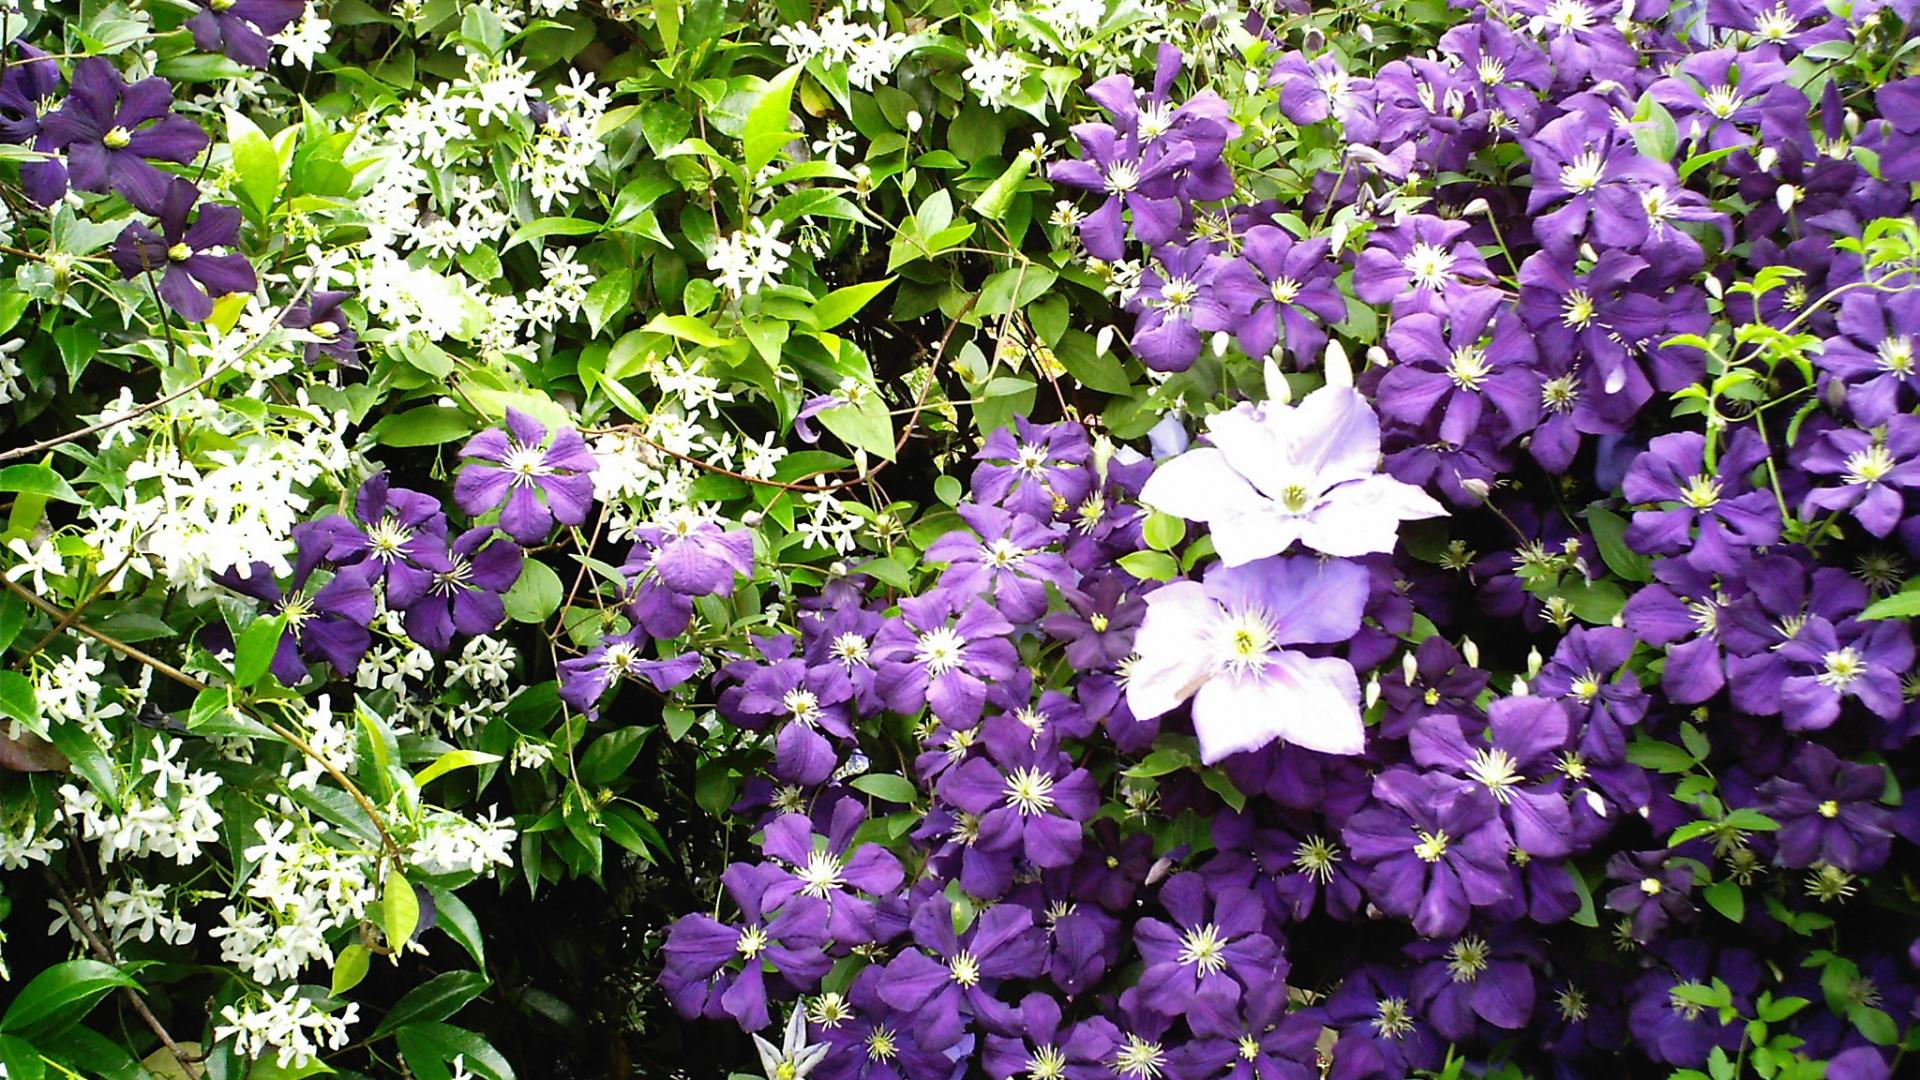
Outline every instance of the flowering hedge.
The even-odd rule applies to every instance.
[[[1123,0],[730,3],[725,0],[181,0],[28,4],[0,9],[0,582],[0,1076],[290,1080],[322,1074],[443,1080],[761,1072],[767,1080],[1244,1080],[1434,1076],[1895,1077],[1920,1043],[1920,814],[1915,807],[1920,528],[1920,37],[1914,0],[1395,0],[1336,6]]]

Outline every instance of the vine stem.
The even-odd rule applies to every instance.
[[[90,948],[101,961],[117,967],[119,962],[112,947],[98,935],[58,876],[48,870],[45,877],[70,922],[79,932]],[[197,1059],[178,1044],[151,1010],[141,993],[132,987],[122,986],[122,991],[135,1012],[190,1078],[204,1075],[197,1067]]]
[[[56,620],[68,620],[69,628],[95,640],[123,656],[146,666],[186,688],[199,692],[212,688],[208,684],[165,662],[77,619],[69,619],[70,613],[48,602],[11,580],[0,576],[7,589],[43,613]],[[366,794],[297,732],[276,720],[250,708],[239,706],[251,717],[319,766],[352,797],[369,819],[379,836],[384,853],[398,865],[402,862],[402,850],[386,828],[376,806]]]

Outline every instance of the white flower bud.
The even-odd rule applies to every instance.
[[[1578,249],[1582,259],[1591,262],[1598,262],[1598,254],[1590,243],[1583,242]]]
[[[1402,668],[1405,685],[1411,687],[1415,681],[1418,671],[1418,662],[1413,652],[1403,653]]]
[[[1511,695],[1515,697],[1520,697],[1529,696],[1530,690],[1527,679],[1517,676],[1513,680],[1511,691]]]
[[[1110,351],[1116,331],[1114,326],[1108,325],[1101,328],[1096,337],[1096,355],[1105,355]]]
[[[1383,367],[1391,366],[1392,362],[1391,358],[1382,347],[1377,345],[1369,347],[1365,355],[1369,365]]]
[[[1337,340],[1329,340],[1323,355],[1323,368],[1327,385],[1349,387],[1353,385],[1354,378],[1352,366],[1344,349]]]
[[[1215,357],[1224,357],[1231,341],[1231,335],[1224,331],[1216,331],[1212,336],[1210,341],[1211,349]]]
[[[1374,35],[1370,26],[1364,22],[1359,22],[1355,28],[1359,36],[1365,41],[1370,44],[1374,41]]]
[[[1722,284],[1718,278],[1709,274],[1704,280],[1704,287],[1711,296],[1716,299],[1722,298],[1723,294],[1723,288]]]
[[[1263,381],[1268,401],[1286,405],[1291,399],[1291,390],[1279,366],[1271,355],[1263,361]]]
[[[924,121],[922,116],[918,110],[910,110],[906,117],[906,123],[910,133],[916,133],[920,131],[923,125]]]
[[[1484,215],[1490,213],[1490,206],[1484,198],[1476,198],[1468,203],[1461,212],[1461,217],[1470,217]]]
[[[1460,644],[1462,656],[1470,667],[1479,667],[1480,654],[1477,644],[1469,637],[1463,637]]]
[[[1597,792],[1590,789],[1585,792],[1586,800],[1591,811],[1597,816],[1603,818],[1608,817],[1608,809],[1605,802]]]
[[[1777,162],[1778,154],[1774,147],[1768,146],[1761,149],[1755,156],[1756,163],[1762,172],[1771,172]]]
[[[1487,499],[1490,493],[1490,486],[1487,481],[1479,478],[1469,478],[1461,481],[1461,488],[1473,496],[1483,501]]]
[[[1788,212],[1801,198],[1801,191],[1795,185],[1783,185],[1776,189],[1775,200],[1782,212]]]
[[[1537,646],[1530,649],[1528,657],[1527,678],[1536,677],[1543,668],[1544,660]]]
[[[1369,681],[1364,691],[1364,708],[1370,709],[1379,702],[1382,693],[1380,681],[1376,673]]]

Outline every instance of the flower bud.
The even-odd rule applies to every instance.
[[[1462,637],[1460,646],[1462,655],[1469,667],[1479,667],[1480,655],[1478,645],[1469,637]]]
[[[1344,349],[1337,340],[1329,340],[1323,355],[1323,368],[1327,385],[1349,387],[1353,385],[1354,377],[1351,364]]]
[[[1108,325],[1101,328],[1096,337],[1096,354],[1104,356],[1110,351],[1116,331],[1114,326]]]
[[[1490,214],[1490,206],[1484,198],[1475,198],[1462,209],[1461,214],[1462,218]]]
[[[1376,705],[1380,699],[1382,691],[1377,673],[1369,680],[1364,693],[1364,708],[1370,709]]]
[[[1775,201],[1782,212],[1789,212],[1794,205],[1801,199],[1801,191],[1795,185],[1782,185],[1775,191]]]
[[[1279,366],[1271,355],[1263,361],[1263,380],[1267,399],[1278,404],[1287,404],[1291,399],[1290,387]]]
[[[1412,686],[1416,679],[1418,671],[1417,657],[1411,652],[1403,654],[1402,669],[1405,685]]]
[[[1369,347],[1365,355],[1370,366],[1386,367],[1391,366],[1392,360],[1382,347],[1377,345]]]
[[[1724,294],[1724,287],[1719,278],[1709,274],[1703,281],[1703,286],[1710,296],[1717,300],[1722,298]]]
[[[1769,146],[1761,149],[1755,156],[1756,163],[1762,172],[1771,172],[1778,159],[1777,151]]]
[[[1530,688],[1526,679],[1518,676],[1513,679],[1511,690],[1511,696],[1518,697],[1528,696],[1530,692]]]
[[[1531,678],[1537,676],[1542,669],[1544,660],[1539,650],[1536,646],[1531,648],[1528,656],[1527,677]]]
[[[910,133],[916,133],[920,131],[923,125],[924,121],[922,116],[918,110],[910,110],[906,117],[906,123]]]
[[[1461,486],[1467,493],[1480,500],[1486,501],[1490,494],[1490,486],[1487,481],[1479,478],[1469,478],[1461,481]]]
[[[1374,41],[1374,35],[1370,25],[1363,21],[1356,25],[1355,29],[1358,35],[1365,41],[1370,44]]]
[[[1232,337],[1225,331],[1216,331],[1212,336],[1210,341],[1211,349],[1215,357],[1223,357],[1226,353]]]

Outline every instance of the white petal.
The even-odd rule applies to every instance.
[[[1214,678],[1200,688],[1192,710],[1203,761],[1210,765],[1236,753],[1258,749],[1277,739],[1326,753],[1350,755],[1364,751],[1364,724],[1359,711],[1359,684],[1350,664],[1335,658],[1314,658],[1284,650],[1271,655],[1267,666],[1255,676]]]
[[[1189,450],[1158,465],[1142,489],[1140,501],[1154,510],[1188,520],[1210,522],[1236,512],[1261,497],[1247,480],[1232,468],[1223,452],[1217,449],[1202,447]]]
[[[1206,647],[1209,627],[1218,619],[1218,608],[1197,582],[1181,581],[1162,586],[1147,595],[1147,611],[1134,641],[1137,658],[1128,673],[1127,702],[1135,717],[1143,720],[1162,715],[1190,697],[1212,675],[1212,663]]]

